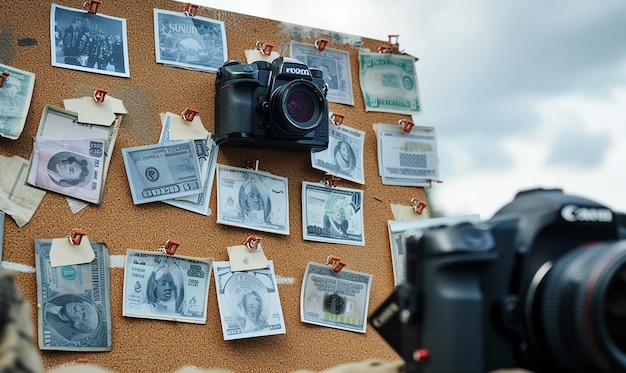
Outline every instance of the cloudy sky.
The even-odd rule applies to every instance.
[[[458,0],[435,1],[421,0],[290,0],[203,0],[196,3],[215,8],[382,40],[386,40],[388,34],[399,34],[400,48],[421,59],[416,63],[424,112],[414,118],[417,125],[434,126],[437,132],[442,183],[431,187],[432,205],[447,215],[478,213],[485,220],[511,200],[519,190],[538,187],[561,188],[567,193],[589,198],[626,213],[626,58],[626,2],[619,0],[550,2],[535,0],[521,2],[476,0],[472,1]]]

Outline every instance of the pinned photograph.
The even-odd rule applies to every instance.
[[[365,184],[363,165],[363,153],[365,132],[343,125],[339,126],[335,125],[329,125],[329,145],[326,150],[317,152],[311,152],[311,157],[312,167],[347,180],[360,184]]]
[[[224,62],[228,60],[228,56],[224,23],[220,21],[197,16],[189,16],[182,12],[176,12],[154,9],[154,26],[156,57],[157,63],[184,68],[212,72],[217,72],[218,68],[223,66]]]
[[[271,335],[282,334],[286,332],[284,319],[280,302],[272,260],[267,268],[237,272],[231,272],[230,262],[215,262],[215,277],[220,315],[221,319],[224,340],[229,340]]]
[[[209,283],[213,260],[209,259],[167,255],[159,252],[152,252],[128,249],[127,254],[127,260],[125,268],[123,298],[123,316],[203,324],[206,324]]]
[[[128,48],[126,25],[126,19],[99,14],[91,14],[84,10],[70,8],[52,4],[50,21],[51,39],[51,50],[52,66],[101,74],[124,77],[130,77],[129,67]]]
[[[274,233],[289,235],[289,229],[288,182],[286,178],[263,172],[217,164],[217,190],[218,202],[217,223]]]
[[[325,48],[321,51],[317,49],[315,45],[296,42],[291,42],[291,57],[296,59],[304,63],[311,68],[320,69],[323,73],[323,78],[328,87],[327,97],[328,101],[342,104],[353,105],[354,103],[352,88],[352,79],[350,66],[349,53],[345,51],[329,48]]]

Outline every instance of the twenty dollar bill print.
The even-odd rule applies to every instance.
[[[154,9],[154,30],[157,62],[173,66],[203,71],[216,72],[224,63],[228,57],[224,22],[197,16],[188,16],[181,12],[176,12]]]
[[[134,205],[197,194],[202,192],[202,181],[193,140],[188,140],[162,144],[156,144],[122,149],[124,161]]]
[[[261,269],[238,272],[232,272],[228,261],[215,262],[215,279],[224,340],[230,340],[287,333],[279,297],[273,264],[270,259],[268,267]]]
[[[366,329],[370,290],[373,275],[342,269],[339,273],[335,273],[330,266],[316,263],[309,262],[304,277],[301,290],[301,321],[307,323],[356,332],[365,333]]]
[[[0,71],[9,74],[4,79],[0,93],[0,136],[14,140],[18,138],[23,130],[30,105],[35,81],[35,74],[2,64],[0,64]]]
[[[402,114],[418,114],[422,112],[421,101],[419,93],[414,57],[387,53],[375,53],[359,52],[360,83],[365,103],[366,111],[372,111]]]
[[[363,217],[363,192],[359,190],[336,187],[329,187],[319,183],[303,182],[302,187],[302,200],[303,236],[305,240],[364,246],[365,244]]]
[[[35,252],[38,302],[39,348],[43,350],[92,351],[110,351],[112,345],[108,250],[105,244],[90,242],[95,254],[94,260],[89,263],[75,265],[52,267],[50,260],[51,240],[35,240]]]
[[[127,260],[125,268],[123,296],[123,316],[202,324],[206,324],[209,286],[213,260],[209,258],[195,258],[169,255],[159,252],[152,252],[128,249],[127,254]]]
[[[326,172],[332,175],[361,184],[365,184],[363,165],[363,153],[365,132],[343,125],[339,126],[333,125],[329,125],[329,145],[327,149],[319,152],[311,152],[312,167]]]
[[[217,214],[217,223],[274,233],[288,235],[289,227],[288,180],[282,177],[263,172],[217,164],[217,197],[218,201]]]

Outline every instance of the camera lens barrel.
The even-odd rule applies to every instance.
[[[295,135],[305,134],[313,130],[328,119],[328,111],[325,105],[325,98],[320,88],[308,80],[300,79],[296,79],[278,87],[272,94],[270,98],[270,113],[272,121],[278,128],[288,134]]]
[[[558,260],[547,275],[543,289],[540,295],[540,317],[546,344],[557,363],[571,372],[609,372],[626,371],[626,241],[600,243],[585,247],[579,247],[569,252]]]

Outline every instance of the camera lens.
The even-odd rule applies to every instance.
[[[547,275],[544,286],[539,296],[539,313],[540,323],[538,330],[543,329],[546,346],[558,363],[572,372],[592,371],[597,372],[607,372],[626,371],[626,241],[601,243],[586,247],[579,247],[569,252],[557,261]]]
[[[311,131],[318,127],[324,120],[328,120],[328,113],[325,109],[325,98],[321,90],[314,84],[306,80],[293,80],[281,86],[272,93],[270,100],[270,111],[273,121],[277,127],[288,134],[295,135],[300,135]]]

